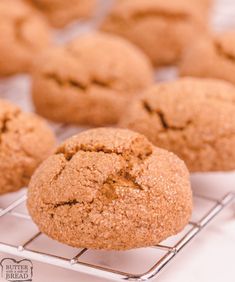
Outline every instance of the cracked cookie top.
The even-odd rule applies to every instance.
[[[1,57],[0,58],[0,76],[6,76],[21,72],[28,72],[30,69],[35,55],[39,52],[48,47],[50,43],[50,38],[49,29],[44,19],[33,9],[22,0],[12,0],[12,5],[9,5],[9,0],[0,0],[0,36],[5,39],[1,41],[0,48]]]
[[[92,33],[78,38],[61,48],[55,48],[46,52],[38,59],[34,69],[33,82],[33,98],[37,111],[44,116],[55,121],[64,122],[93,125],[98,125],[111,124],[116,122],[121,112],[128,102],[131,97],[137,94],[148,86],[153,83],[153,72],[150,63],[144,54],[134,46],[128,42],[118,37],[101,33]],[[46,60],[47,64],[43,64]]]
[[[42,119],[32,114],[22,112],[18,107],[4,100],[0,100],[0,194],[18,190],[24,186],[27,185],[32,174],[36,168],[52,151],[55,144],[54,135]]]
[[[224,80],[235,84],[235,43],[235,31],[225,31],[227,32],[220,33],[213,35],[208,36],[204,36],[189,48],[185,53],[182,59],[180,66],[180,72],[181,76],[191,76],[207,78],[223,79]]]
[[[143,136],[125,129],[101,128],[84,132],[67,140],[56,150],[55,154],[47,159],[40,167],[32,178],[28,195],[28,206],[30,214],[42,232],[59,241],[78,247],[86,247],[100,249],[127,249],[155,244],[161,240],[181,230],[186,223],[191,213],[191,192],[188,172],[183,162],[171,153],[155,147]]]
[[[178,81],[156,85],[147,91],[132,104],[124,115],[120,122],[120,126],[129,128],[145,135],[157,146],[162,147],[174,152],[186,162],[191,171],[200,171],[231,170],[235,169],[235,155],[233,150],[235,139],[235,88],[230,84],[222,81],[187,78]]]

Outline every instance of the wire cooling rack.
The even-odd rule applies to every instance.
[[[156,277],[161,271],[191,240],[201,232],[203,228],[207,226],[211,220],[217,216],[221,211],[235,200],[235,193],[229,193],[220,199],[216,199],[201,195],[194,195],[194,213],[190,222],[182,232],[176,236],[174,236],[160,244],[147,248],[141,250],[141,256],[132,253],[132,259],[136,260],[146,264],[144,251],[148,260],[144,271],[140,273],[134,273],[116,268],[116,265],[107,265],[104,260],[100,265],[94,261],[94,252],[102,254],[102,252],[95,251],[87,249],[81,249],[77,250],[66,246],[66,248],[74,251],[74,255],[70,257],[62,256],[61,251],[59,254],[50,254],[50,244],[60,244],[46,237],[47,251],[35,248],[35,242],[40,239],[44,235],[36,229],[30,233],[26,239],[19,244],[0,241],[0,251],[12,255],[46,263],[87,274],[118,281],[122,280],[133,281],[145,281]],[[26,198],[26,194],[14,201],[4,208],[0,208],[0,230],[5,230],[4,217],[8,216],[18,221],[17,226],[25,226],[25,220],[29,225],[33,224],[29,215],[25,212],[16,211],[20,206],[25,205]],[[114,253],[125,261],[128,256],[130,256],[130,252],[105,252],[104,258]],[[12,232],[18,233],[20,231],[12,229]],[[24,228],[32,229],[30,226]],[[132,252],[138,252],[138,250],[133,250]],[[70,253],[64,250],[63,253]],[[197,218],[197,220],[192,219]]]

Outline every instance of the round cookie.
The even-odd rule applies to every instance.
[[[9,0],[0,0],[0,36],[2,39],[0,42],[0,76],[6,76],[23,72],[29,72],[35,55],[45,48],[47,48],[50,43],[50,39],[49,30],[45,20],[25,3],[21,0],[11,0],[11,5],[9,5]]]
[[[41,12],[45,14],[51,24],[55,27],[63,27],[71,22],[75,20],[82,19],[90,18],[94,13],[95,9],[97,5],[97,0],[71,0],[67,1],[63,0],[26,0],[30,3],[36,8],[38,8]]]
[[[141,98],[135,100],[124,115],[119,125],[134,130],[143,134],[157,146],[161,147],[173,152],[185,161],[191,172],[222,171],[235,170],[235,86],[222,81],[197,79],[192,79],[188,78],[179,80],[174,82],[160,84],[153,87],[146,91]]]
[[[55,139],[53,134],[49,128],[42,119],[31,113],[24,113],[16,106],[4,100],[0,100],[0,195],[9,192],[15,191],[27,185],[32,174],[39,164],[52,153],[55,143]]]
[[[192,1],[178,0],[169,1],[159,0],[128,0],[118,1],[100,27],[104,31],[114,33],[126,38],[141,48],[149,57],[154,65],[163,65],[174,64],[180,59],[183,50],[187,47],[190,42],[195,41],[198,35],[205,31],[205,20],[203,14],[196,4]]]
[[[235,84],[235,32],[227,32],[221,33],[214,36],[203,37],[192,45],[185,53],[182,59],[180,66],[180,72],[181,76],[191,76],[207,78],[215,78],[225,80]]]
[[[69,139],[58,148],[55,154],[46,160],[35,173],[29,185],[27,205],[30,215],[41,231],[54,239],[72,246],[85,248],[115,250],[123,250],[154,245],[168,237],[181,231],[188,222],[192,208],[192,195],[190,187],[189,174],[184,163],[173,154],[155,147],[142,135],[126,130],[107,128],[100,128],[84,132]]]
[[[51,49],[38,58],[34,68],[32,92],[33,100],[38,113],[47,118],[57,122],[71,123],[85,125],[96,125],[112,124],[117,122],[124,108],[132,97],[153,83],[153,70],[149,61],[145,55],[134,46],[123,39],[112,35],[108,35],[100,33],[92,33],[81,37],[75,40],[64,47]]]

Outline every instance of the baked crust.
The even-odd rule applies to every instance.
[[[234,149],[235,143],[235,89],[233,85],[222,81],[201,79],[186,78],[174,82],[170,82],[157,85],[151,88],[144,93],[142,97],[135,99],[123,116],[120,122],[119,126],[128,128],[145,135],[155,145],[166,149],[173,152],[185,161],[190,171],[195,172],[218,171],[229,171],[235,169],[235,153]]]
[[[42,119],[31,113],[22,112],[18,107],[4,100],[0,100],[0,194],[15,191],[27,185],[33,172],[40,163],[52,153],[55,145],[55,138],[52,132]]]
[[[188,171],[183,162],[173,154],[155,147],[142,135],[126,130],[107,128],[100,128],[84,132],[65,141],[57,150],[55,154],[47,159],[35,173],[29,186],[27,205],[32,218],[38,226],[40,230],[49,236],[63,243],[76,247],[113,250],[123,250],[153,245],[157,244],[162,240],[181,231],[188,222],[192,208],[192,196]]]
[[[201,9],[196,1],[175,0],[171,1],[155,0],[125,0],[121,0],[116,3],[113,8],[104,21],[101,26],[101,30],[119,35],[129,40],[143,50],[149,57],[154,65],[167,65],[177,63],[181,57],[182,53],[190,43],[195,41],[199,35],[207,31],[206,27],[205,14],[201,12]]]
[[[228,32],[221,33],[214,35],[203,37],[192,45],[185,53],[182,59],[180,66],[180,72],[181,76],[192,76],[206,78],[212,78],[221,79],[235,84],[235,31],[226,31]]]
[[[70,1],[62,0],[25,0],[27,1],[36,8],[40,10],[48,19],[52,26],[59,28],[63,27],[75,20],[87,19],[93,16],[97,7],[97,0],[68,0]]]
[[[153,70],[147,57],[137,48],[123,39],[112,35],[108,35],[100,33],[92,33],[81,37],[75,40],[64,47],[52,49],[46,52],[38,59],[33,72],[32,95],[37,112],[41,115],[56,122],[72,123],[76,124],[97,126],[116,123],[131,98],[153,83]]]
[[[22,0],[11,0],[12,4],[9,4],[9,0],[0,0],[0,36],[2,39],[0,43],[0,76],[6,76],[24,72],[29,72],[36,55],[50,45],[51,41],[49,28],[44,18]]]

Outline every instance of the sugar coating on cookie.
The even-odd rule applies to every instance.
[[[176,63],[180,58],[184,49],[188,46],[188,44],[196,39],[198,35],[202,33],[206,30],[205,25],[205,17],[196,3],[196,1],[175,0],[171,1],[157,0],[123,0],[116,3],[101,26],[102,31],[114,33],[126,38],[141,48],[149,57],[154,65],[164,65]]]
[[[11,0],[9,5],[9,0],[0,0],[0,36],[2,39],[0,42],[0,76],[5,76],[23,72],[29,72],[35,55],[45,48],[47,48],[50,43],[50,36],[48,27],[45,21],[41,16],[22,0]]]
[[[67,1],[63,0],[26,0],[34,6],[34,7],[39,9],[48,19],[51,24],[56,27],[63,27],[68,24],[75,20],[86,19],[91,17],[94,13],[97,6],[97,0],[71,0]]]
[[[123,39],[112,35],[108,35],[100,33],[92,33],[76,39],[64,47],[52,49],[46,52],[40,57],[35,65],[33,76],[32,96],[37,112],[43,116],[57,122],[73,123],[84,125],[103,125],[116,123],[122,112],[131,98],[153,83],[153,72],[151,64],[146,56],[137,48]]]
[[[186,164],[192,172],[217,171],[227,171],[235,169],[235,153],[234,149],[235,143],[235,88],[231,84],[221,81],[186,78],[178,81],[160,84],[153,87],[146,91],[141,98],[135,100],[123,116],[120,122],[120,127],[125,127],[141,133],[148,137],[155,145],[166,149],[173,152],[186,162]]]
[[[0,100],[0,194],[15,191],[27,185],[31,176],[38,165],[53,152],[53,149],[55,145],[55,139],[53,133],[42,119],[33,114],[23,112],[16,106],[4,100]]]
[[[39,168],[34,175],[29,186],[27,206],[32,218],[42,232],[59,241],[75,247],[114,250],[123,250],[153,245],[157,244],[162,240],[181,231],[187,223],[191,214],[192,206],[192,196],[188,171],[183,162],[173,154],[155,147],[143,136],[128,130],[107,128],[100,128],[84,132],[65,141],[57,150],[55,154],[47,159]]]
[[[192,45],[185,53],[182,59],[180,66],[180,70],[181,76],[191,76],[207,78],[213,78],[225,80],[234,84],[235,84],[235,31],[229,31],[221,33],[212,36],[203,37]]]

